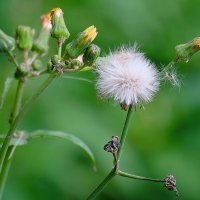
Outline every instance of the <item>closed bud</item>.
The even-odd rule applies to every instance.
[[[54,55],[53,57],[52,55],[51,61],[52,65],[56,65],[60,63],[60,59],[58,55]]]
[[[37,59],[32,63],[32,66],[33,70],[37,71],[41,70],[43,66],[41,61]]]
[[[41,20],[42,26],[41,30],[38,36],[34,41],[33,43],[32,50],[38,52],[36,53],[42,54],[46,53],[48,50],[48,46],[49,48],[48,44],[50,35],[50,32],[52,28],[51,21],[51,17],[49,12],[48,14],[41,16]]]
[[[188,62],[192,55],[199,51],[200,49],[200,37],[194,39],[193,40],[188,42],[188,43],[177,45],[175,48],[177,56],[177,59],[184,60],[182,61]]]
[[[77,35],[77,37],[68,44],[67,44],[65,52],[65,56],[66,58],[70,57],[72,58],[76,58],[81,54],[83,53],[85,49],[89,46],[96,37],[98,33],[96,32],[96,28],[95,26],[91,26],[85,30]]]
[[[101,49],[97,45],[93,44],[91,44],[86,50],[83,56],[83,61],[85,65],[92,66],[95,62],[98,57],[99,57]]]
[[[47,63],[47,70],[48,72],[52,72],[53,68],[52,63],[50,58],[49,61]]]
[[[23,64],[21,64],[17,69],[15,73],[15,78],[17,79],[27,76],[25,75],[29,75],[27,74],[31,71],[29,70],[31,69],[27,68],[28,67]]]
[[[7,35],[0,29],[0,52],[5,52],[12,51],[15,47],[15,42],[14,38],[11,37]]]
[[[52,27],[51,36],[57,39],[61,39],[63,41],[69,38],[70,34],[65,24],[65,22],[63,16],[63,11],[59,8],[55,8],[51,11],[50,15],[51,13],[51,19]]]
[[[27,50],[31,49],[32,48],[33,38],[33,31],[30,27],[26,26],[24,26],[20,25],[20,27],[19,25],[16,31],[16,37],[17,45],[19,49],[24,51]]]

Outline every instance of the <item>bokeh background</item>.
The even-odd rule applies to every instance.
[[[86,154],[78,147],[68,142],[55,139],[39,139],[17,149],[8,179],[3,200],[53,200],[57,199],[62,200],[70,199],[77,200],[85,199],[109,171],[112,165],[112,156],[102,150],[104,145],[113,135],[120,135],[126,113],[121,110],[119,106],[112,102],[98,100],[94,84],[68,79],[59,78],[50,86],[34,104],[26,115],[19,128],[31,131],[38,129],[61,130],[73,133],[87,143],[95,155],[97,163],[97,172],[92,171],[91,163]],[[65,19],[71,34],[71,39],[78,32],[93,24],[98,28],[99,34],[95,42],[102,48],[102,56],[122,44],[130,45],[137,41],[141,50],[145,52],[148,57],[160,67],[167,64],[175,55],[174,50],[175,45],[186,42],[200,35],[200,14],[199,10],[200,0],[170,0],[166,1],[154,0],[72,0],[0,0],[0,28],[10,35],[14,35],[15,29],[19,24],[28,25],[39,31],[40,25],[39,17],[54,7],[61,7],[65,13]],[[200,200],[200,188],[199,184],[200,172],[200,54],[196,54],[188,63],[181,63],[177,65],[178,74],[180,74],[182,85],[180,89],[174,88],[167,84],[163,84],[153,102],[145,106],[145,110],[138,110],[133,116],[125,148],[123,152],[121,168],[128,172],[149,177],[160,178],[172,173],[178,181],[178,188],[181,194],[179,199],[188,200]],[[102,200],[116,199],[159,200],[177,199],[174,193],[163,188],[161,184],[133,180],[117,177],[109,185],[97,199]],[[5,133],[9,127],[7,121],[12,104],[16,85],[13,85],[6,101],[6,105],[0,112],[0,133]],[[13,75],[14,67],[6,61],[6,57],[0,54],[0,93],[6,77]],[[26,89],[26,97],[30,96],[45,77],[30,82]],[[56,51],[55,41],[51,39],[51,50],[49,57],[45,57],[44,62]],[[83,72],[79,76],[95,80],[94,74]]]

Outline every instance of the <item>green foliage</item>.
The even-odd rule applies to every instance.
[[[80,199],[84,199],[107,172],[111,165],[111,155],[106,154],[102,149],[107,140],[113,135],[119,135],[124,117],[123,113],[118,106],[113,106],[111,102],[97,100],[94,86],[79,81],[68,79],[56,80],[40,98],[26,116],[25,120],[21,125],[22,129],[32,130],[40,128],[47,129],[58,129],[76,133],[77,136],[83,138],[97,156],[98,175],[92,172],[87,161],[85,154],[78,150],[74,146],[58,140],[34,141],[17,149],[4,199],[28,200]],[[40,15],[56,6],[60,6],[65,12],[65,16],[72,35],[92,23],[96,26],[99,32],[99,36],[96,42],[102,49],[103,54],[123,43],[127,45],[136,41],[147,54],[159,67],[168,63],[175,55],[174,46],[195,37],[199,37],[199,21],[200,17],[198,0],[188,1],[176,1],[172,0],[166,1],[127,0],[123,1],[88,0],[84,1],[77,0],[65,1],[33,1],[17,0],[11,1],[1,0],[0,4],[1,18],[0,27],[12,36],[14,32],[16,24],[31,24],[39,31],[38,19]],[[131,126],[127,140],[127,146],[123,153],[122,168],[127,171],[153,177],[163,177],[170,171],[177,179],[182,200],[198,200],[200,195],[199,186],[199,173],[200,163],[199,159],[200,133],[200,126],[199,122],[200,116],[200,80],[199,53],[187,64],[183,63],[178,63],[178,73],[182,75],[182,86],[180,90],[168,88],[167,84],[161,87],[161,91],[152,103],[147,106],[145,110],[139,110],[134,115],[134,122]],[[161,185],[134,181],[121,178],[116,178],[102,194],[98,199],[137,199],[160,200],[177,199],[173,194],[163,190]],[[1,125],[0,132],[4,133],[9,126],[4,118],[8,117],[14,94],[14,88],[11,89],[6,100],[8,104],[0,112]],[[13,72],[11,66],[6,62],[4,57],[0,55],[0,92],[2,93],[5,78]],[[42,82],[41,78],[37,81],[33,80],[30,84],[30,89],[26,91],[28,96]],[[94,81],[94,76],[82,71],[81,77]],[[51,56],[56,53],[56,49],[50,49]],[[46,62],[49,58],[43,58]],[[72,75],[76,77],[81,75]]]

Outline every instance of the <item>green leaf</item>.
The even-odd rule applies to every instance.
[[[32,139],[46,137],[54,137],[67,140],[70,141],[76,145],[82,148],[89,156],[92,161],[93,165],[93,169],[95,170],[96,169],[95,164],[95,158],[91,150],[90,149],[82,140],[75,136],[69,133],[61,131],[47,130],[38,130],[28,133],[29,137],[29,139]]]
[[[89,79],[80,77],[73,76],[65,75],[61,77],[63,78],[76,80],[83,81],[93,84],[93,81]]]
[[[13,136],[11,139],[9,146],[21,146],[27,144],[28,141],[27,140],[29,136],[28,136],[26,132],[22,131],[17,131]],[[6,134],[0,134],[0,147],[1,147],[3,142],[6,137]]]
[[[3,89],[2,93],[0,97],[0,109],[2,109],[5,99],[11,85],[13,80],[15,79],[13,78],[10,77],[6,78]]]

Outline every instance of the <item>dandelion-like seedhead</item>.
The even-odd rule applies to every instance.
[[[113,99],[121,104],[130,105],[132,104],[133,106],[137,104],[151,101],[154,94],[158,91],[159,87],[159,78],[158,71],[155,67],[153,63],[144,56],[144,54],[138,51],[136,46],[128,48],[121,48],[113,53],[111,52],[106,58],[100,59],[97,63],[97,72],[98,76],[97,85],[98,92],[102,95],[109,98],[113,98]]]

